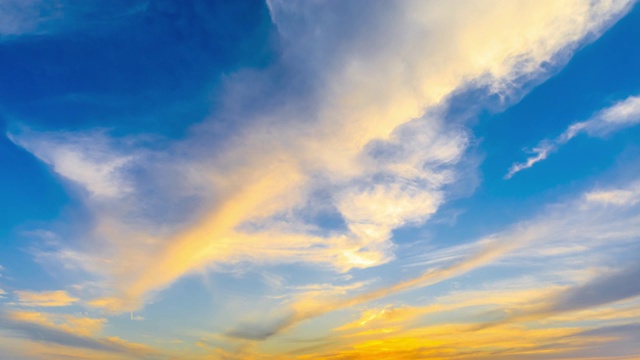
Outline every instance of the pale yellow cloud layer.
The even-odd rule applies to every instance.
[[[63,290],[57,290],[55,291],[44,291],[40,292],[26,291],[15,291],[20,305],[38,307],[57,307],[68,306],[76,303],[79,299],[72,296]]]
[[[103,318],[93,318],[77,316],[66,314],[53,314],[34,311],[25,311],[15,310],[10,312],[6,315],[9,319],[20,322],[31,323],[57,328],[76,334],[89,336],[98,334],[101,330],[103,325],[107,320]]]
[[[70,358],[87,359],[153,359],[157,353],[146,345],[129,342],[117,337],[100,336],[103,326],[108,321],[103,318],[93,318],[80,315],[60,314],[10,309],[0,313],[0,335],[0,348],[4,352],[15,352],[19,358],[34,359]]]
[[[499,283],[485,290],[463,290],[452,293],[435,304],[418,307],[410,306],[389,306],[363,310],[358,319],[336,327],[325,339],[318,339],[307,346],[299,346],[283,357],[299,359],[316,358],[356,359],[395,358],[477,359],[500,358],[516,359],[528,355],[582,359],[579,352],[584,349],[596,349],[618,340],[621,334],[602,332],[586,335],[590,330],[602,328],[607,329],[612,326],[640,326],[637,320],[638,298],[619,303],[591,309],[533,316],[519,319],[511,323],[499,323],[492,327],[478,327],[487,317],[504,316],[506,310],[534,308],[547,305],[564,289],[560,286],[550,288],[539,282],[531,287],[521,284],[515,289],[503,289]],[[611,358],[625,358],[616,354],[610,353]],[[438,321],[445,314],[448,322]],[[261,354],[255,351],[254,358],[261,358]]]

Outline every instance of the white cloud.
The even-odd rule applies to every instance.
[[[613,130],[617,127],[622,127],[631,126],[640,123],[640,96],[632,96],[600,112],[597,117],[589,121],[585,125],[586,131],[592,134],[596,134],[599,136]]]
[[[593,137],[602,137],[614,132],[633,126],[640,123],[640,96],[630,96],[624,100],[620,101],[609,107],[598,112],[589,120],[575,123],[570,126],[559,136],[551,140],[545,139],[532,149],[533,156],[529,157],[524,163],[514,163],[504,178],[509,179],[520,171],[530,168],[536,163],[546,159],[548,155],[558,150],[559,147],[565,144],[579,134],[584,133]]]
[[[100,134],[37,134],[31,138],[14,135],[13,140],[52,166],[56,172],[84,186],[95,197],[119,198],[126,194],[137,201],[113,201],[121,206],[96,209],[95,228],[90,236],[99,240],[99,245],[84,247],[89,259],[103,258],[92,271],[105,278],[105,296],[91,303],[115,311],[131,311],[185,274],[234,263],[251,262],[267,263],[302,262],[327,265],[338,271],[381,265],[393,258],[392,230],[406,225],[426,222],[448,198],[450,187],[458,182],[468,166],[463,160],[473,135],[462,125],[446,121],[447,97],[469,86],[481,87],[507,98],[517,97],[523,83],[549,75],[554,67],[562,66],[577,47],[601,33],[630,7],[627,1],[581,1],[545,2],[526,0],[509,2],[495,1],[374,2],[365,9],[352,8],[349,2],[268,1],[270,12],[283,39],[282,67],[295,78],[315,87],[309,91],[273,93],[284,97],[244,122],[242,128],[229,138],[217,139],[204,124],[192,131],[191,136],[167,149],[160,166],[132,151],[116,150],[117,143]],[[130,207],[149,211],[168,204],[155,202],[164,191],[181,196],[192,188],[203,188],[208,202],[176,226],[159,217],[143,224],[130,220]],[[345,227],[322,229],[322,224],[306,220],[302,214],[325,211],[344,219]],[[161,188],[156,181],[127,181],[127,167],[154,169],[153,176],[172,184]],[[230,88],[255,89],[256,78],[232,77]]]
[[[102,198],[120,197],[125,195],[131,190],[131,186],[126,180],[121,170],[137,157],[134,155],[126,155],[119,152],[105,133],[100,131],[92,133],[68,133],[64,132],[50,133],[41,133],[30,131],[24,131],[18,134],[7,134],[13,142],[27,150],[44,162],[50,165],[56,173],[71,180],[85,188],[93,197]]]
[[[522,163],[513,164],[506,175],[505,174],[505,179],[509,179],[519,172],[523,170],[527,169],[531,167],[535,164],[546,159],[551,153],[557,150],[557,145],[548,142],[544,142],[539,144],[530,151],[534,155],[528,158],[527,158],[526,162]]]
[[[636,186],[625,189],[601,190],[593,191],[586,194],[586,200],[590,202],[623,206],[630,206],[634,205],[640,201],[640,183]]]

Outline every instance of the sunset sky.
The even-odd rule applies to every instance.
[[[0,0],[0,358],[10,360],[426,359],[640,359],[640,4],[627,0]]]

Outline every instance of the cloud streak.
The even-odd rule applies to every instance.
[[[584,284],[570,288],[556,295],[552,301],[544,310],[552,313],[557,312],[574,311],[603,305],[635,297],[640,295],[640,285],[637,280],[640,276],[640,264],[633,265],[604,275],[591,280]]]
[[[13,292],[18,296],[18,305],[33,307],[59,307],[68,306],[76,303],[80,299],[70,296],[66,291],[60,290],[55,291],[45,291],[41,292],[23,291],[17,291]]]
[[[502,261],[519,262],[539,255],[545,248],[554,249],[557,245],[567,246],[574,244],[581,244],[584,250],[616,245],[624,247],[626,242],[633,240],[640,229],[637,224],[638,210],[635,200],[640,197],[627,189],[635,189],[639,182],[632,182],[619,189],[590,190],[575,199],[548,207],[553,211],[546,211],[536,218],[513,225],[509,229],[471,243],[444,250],[448,254],[454,253],[458,256],[449,256],[444,265],[428,269],[420,276],[393,284],[389,286],[357,295],[344,297],[301,297],[284,312],[270,322],[261,321],[259,326],[254,323],[244,324],[226,334],[231,337],[262,341],[279,334],[304,321],[341,309],[349,308],[417,288],[429,286],[467,273],[484,266],[497,265]],[[639,270],[637,265],[591,280],[584,284],[550,295],[554,297],[539,300],[544,306],[534,306],[527,314],[537,317],[543,314],[559,313],[564,311],[585,309],[637,296],[640,290],[632,280]],[[615,192],[629,194],[628,198],[613,204],[593,201],[593,194]],[[629,251],[638,251],[631,246]],[[504,258],[509,253],[509,259]]]
[[[551,154],[557,151],[561,147],[580,134],[586,134],[592,137],[603,137],[612,133],[635,125],[640,123],[640,97],[636,96],[631,96],[605,109],[601,110],[588,120],[575,123],[570,126],[561,134],[555,138],[543,140],[531,150],[532,155],[525,162],[513,164],[505,176],[505,179],[510,179],[517,173],[523,170],[530,168],[535,164],[546,159]]]
[[[104,131],[97,131],[92,133],[74,134],[65,132],[49,133],[40,133],[25,129],[11,133],[7,136],[18,145],[36,155],[39,159],[53,167],[55,172],[68,179],[80,185],[87,190],[91,196],[99,198],[120,197],[126,195],[132,187],[122,177],[121,169],[134,159],[135,155],[121,155],[112,151],[114,147],[122,148],[124,144],[113,145]]]
[[[265,340],[286,330],[304,321],[338,310],[362,304],[416,288],[429,286],[465,273],[484,265],[513,249],[520,244],[513,242],[509,243],[487,242],[475,253],[447,267],[431,269],[417,277],[394,284],[390,286],[347,298],[305,298],[297,301],[292,307],[291,312],[271,323],[255,324],[255,323],[244,325],[227,333],[227,336],[253,340]]]
[[[11,332],[15,336],[24,337],[38,343],[45,343],[102,352],[117,353],[128,358],[157,358],[153,351],[145,346],[127,342],[116,338],[97,338],[93,336],[105,319],[80,318],[72,316],[54,316],[44,313],[16,311],[6,311],[0,314],[0,327]]]
[[[636,280],[640,272],[640,267],[637,263],[623,268],[610,271],[593,278],[582,284],[567,287],[558,291],[553,292],[547,296],[538,299],[530,305],[528,309],[507,309],[508,317],[496,323],[481,325],[483,327],[509,323],[537,320],[555,316],[561,314],[581,311],[631,299],[640,296],[640,286]]]

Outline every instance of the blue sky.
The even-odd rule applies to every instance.
[[[435,359],[632,359],[640,354],[639,339],[640,165],[640,10],[634,1],[352,1],[85,1],[0,0],[0,199],[0,351],[11,359]]]

